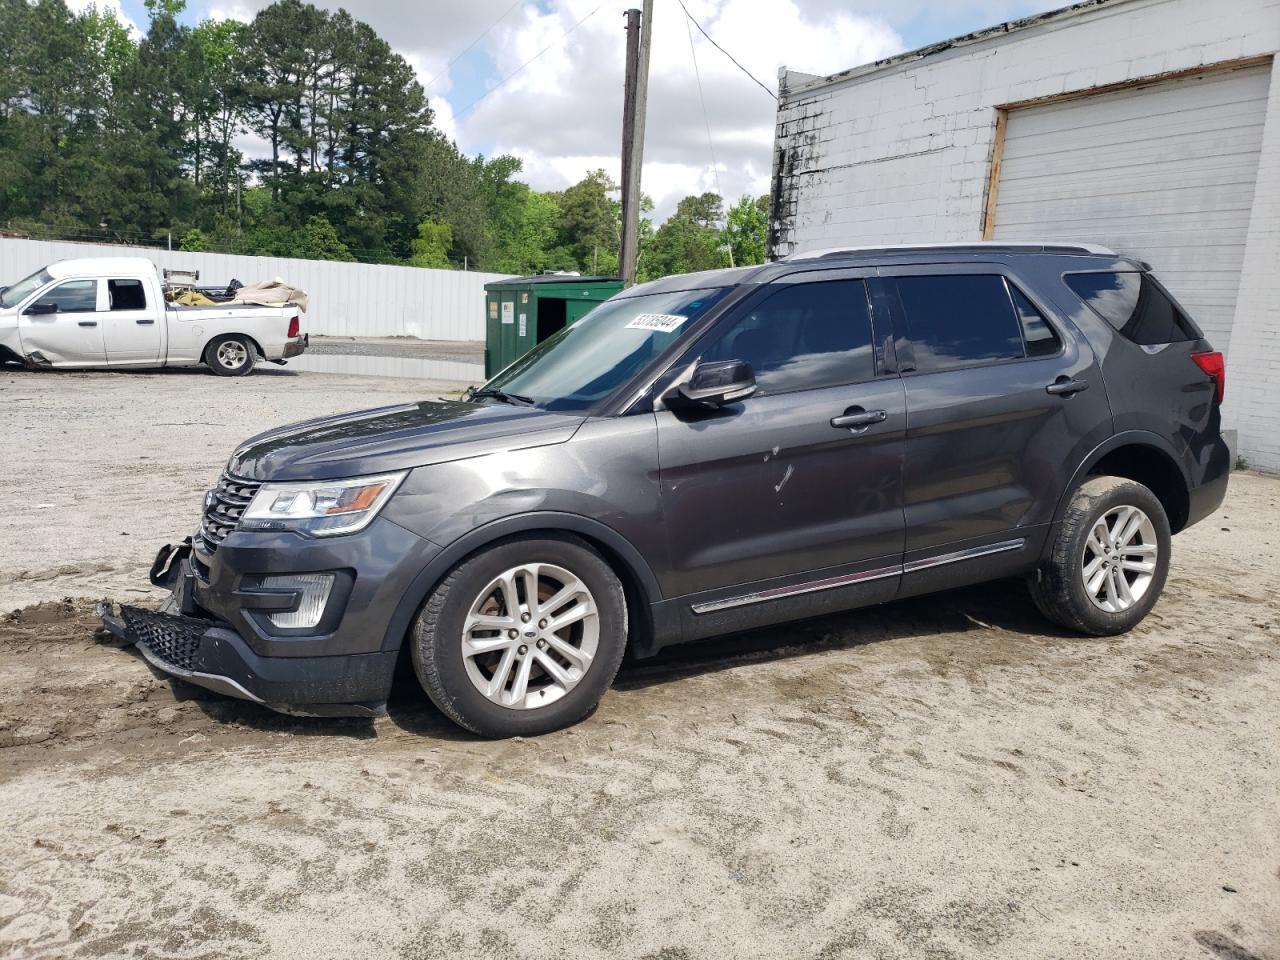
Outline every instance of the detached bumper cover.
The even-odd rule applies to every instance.
[[[216,692],[262,704],[283,713],[307,716],[375,716],[383,713],[398,654],[393,651],[334,657],[261,657],[255,654],[235,631],[217,621],[121,605],[118,618],[105,602],[97,608],[105,628],[124,643],[135,645],[147,661],[159,670]]]

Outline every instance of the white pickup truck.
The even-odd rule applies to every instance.
[[[105,258],[58,261],[0,291],[0,361],[17,361],[31,367],[77,368],[98,367],[160,367],[206,365],[217,374],[236,377],[250,372],[258,358],[281,364],[305,351],[309,338],[301,332],[300,308],[295,304],[263,306],[240,302],[187,307],[165,300],[165,282],[157,266],[144,258]]]

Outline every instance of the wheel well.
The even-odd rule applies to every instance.
[[[209,351],[214,344],[220,340],[228,338],[237,337],[246,340],[256,352],[259,357],[265,359],[265,354],[261,345],[253,336],[247,334],[237,333],[231,333],[229,334],[220,334],[210,339],[206,344],[201,356],[204,361],[208,362]]]
[[[619,554],[605,543],[590,536],[575,532],[573,536],[580,538],[602,556],[622,584],[627,608],[628,627],[627,646],[632,648],[637,638],[650,638],[653,632],[652,612],[644,589],[639,578],[628,562]]]
[[[406,626],[402,641],[402,651],[408,648],[408,640],[412,633],[414,620],[418,612],[434,590],[452,571],[475,555],[510,539],[532,539],[541,536],[569,537],[578,540],[598,553],[605,561],[623,586],[628,618],[628,647],[632,646],[634,641],[652,636],[654,624],[647,594],[640,577],[628,562],[614,549],[601,539],[580,531],[551,526],[527,529],[494,538],[476,546],[443,571],[430,583]]]
[[[1185,527],[1189,513],[1189,495],[1186,484],[1176,463],[1166,454],[1152,447],[1138,444],[1119,447],[1106,454],[1087,471],[1091,476],[1119,476],[1142,484],[1150,489],[1160,501],[1168,517],[1171,531],[1175,534]]]

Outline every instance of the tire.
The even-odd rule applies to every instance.
[[[1075,491],[1052,544],[1049,559],[1029,578],[1030,592],[1037,606],[1049,619],[1069,629],[1086,634],[1100,636],[1125,633],[1138,624],[1154,606],[1165,584],[1171,552],[1171,537],[1168,519],[1160,500],[1146,486],[1122,477],[1091,477]]]
[[[217,375],[230,377],[247,375],[254,368],[256,357],[256,348],[246,337],[234,335],[216,337],[207,346],[204,359],[209,368]]]
[[[509,538],[472,555],[452,570],[427,597],[411,630],[411,654],[417,678],[434,704],[448,717],[471,732],[494,738],[541,735],[576,723],[592,712],[614,679],[625,650],[628,633],[627,607],[622,585],[602,557],[578,538],[557,533]],[[528,603],[530,594],[540,599],[541,610]],[[573,621],[556,629],[554,619]]]

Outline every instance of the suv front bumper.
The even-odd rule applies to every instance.
[[[235,531],[212,552],[196,536],[191,556],[182,556],[161,579],[174,590],[159,613],[122,605],[119,617],[105,603],[98,608],[106,629],[126,643],[134,644],[153,667],[192,683],[289,714],[320,716],[369,716],[384,712],[403,639],[389,630],[393,615],[415,579],[440,548],[387,520],[377,519],[365,530],[347,536],[313,539],[290,533]],[[274,627],[270,614],[289,609],[287,593],[261,588],[261,577],[332,572],[335,582],[318,625],[309,630]],[[163,550],[153,574],[165,568]]]
[[[385,712],[385,702],[397,660],[397,651],[347,656],[264,658],[254,653],[236,632],[211,620],[165,612],[153,612],[123,605],[117,618],[104,601],[97,609],[106,629],[125,642],[133,644],[151,665],[166,673],[218,693],[258,703],[284,713],[307,716],[375,716]]]

